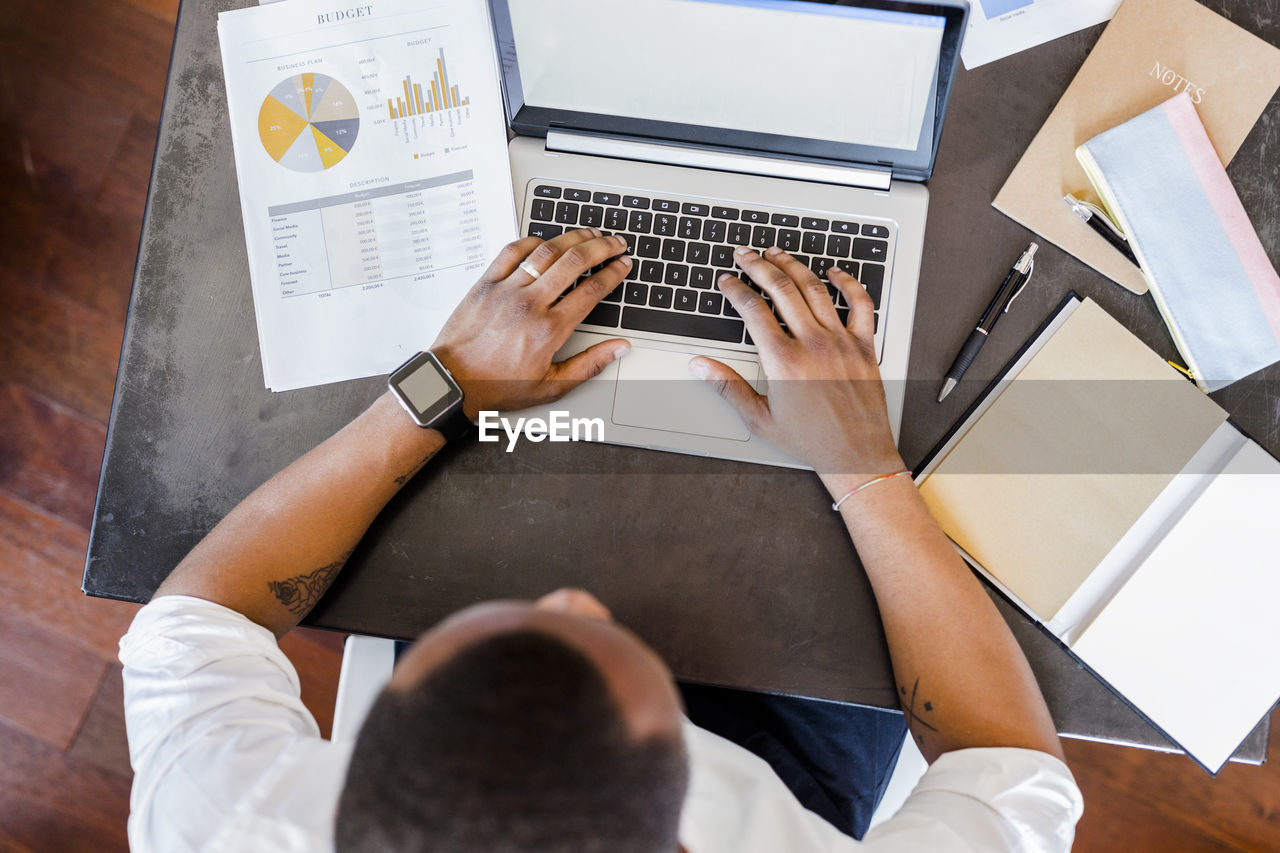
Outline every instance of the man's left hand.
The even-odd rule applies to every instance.
[[[600,300],[619,285],[631,267],[631,259],[621,254],[626,248],[625,240],[591,229],[571,231],[545,242],[533,236],[508,244],[450,317],[431,349],[463,389],[465,414],[474,421],[480,411],[510,411],[551,402],[598,373],[629,350],[629,344],[620,338],[599,343],[564,361],[552,362],[554,355]],[[569,287],[592,268],[604,265],[570,292]],[[528,270],[529,266],[541,273],[535,277]]]

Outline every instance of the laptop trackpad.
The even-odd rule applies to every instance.
[[[687,352],[660,350],[635,346],[620,362],[612,418],[616,424],[743,441],[750,439],[750,432],[734,409],[704,382],[690,374],[688,364],[693,355]],[[757,386],[759,367],[755,362],[721,358],[722,362],[739,372],[753,387]]]

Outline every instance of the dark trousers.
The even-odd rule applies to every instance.
[[[745,748],[767,762],[803,805],[858,840],[866,833],[872,814],[884,793],[906,735],[905,719],[900,713],[806,699],[679,683],[690,721]]]

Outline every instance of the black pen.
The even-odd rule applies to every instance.
[[[994,328],[1000,316],[1007,312],[1011,304],[1031,277],[1034,269],[1034,257],[1038,249],[1038,243],[1032,242],[1006,276],[973,332],[969,336],[947,373],[937,402],[941,403],[957,385],[982,348],[989,334]]]
[[[1064,200],[1076,214],[1081,219],[1136,266],[1140,266],[1137,258],[1124,235],[1116,227],[1101,209],[1087,202],[1084,202],[1069,194],[1064,196]]]

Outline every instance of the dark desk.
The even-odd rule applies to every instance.
[[[830,501],[811,474],[609,446],[525,444],[514,454],[474,443],[447,450],[388,507],[308,625],[407,638],[461,606],[493,597],[532,597],[567,583],[591,589],[664,656],[678,676],[699,681],[896,708],[886,645],[868,583]],[[181,557],[239,500],[292,459],[336,430],[382,392],[378,378],[273,395],[263,385],[215,25],[217,10],[247,3],[223,0],[182,4],[84,584],[90,594],[144,602]],[[1041,252],[1036,279],[947,404],[934,404],[940,378],[1002,274],[1031,236],[988,204],[1101,32],[1096,28],[959,77],[934,179],[926,250],[901,443],[908,464],[916,464],[1068,288],[1093,297],[1167,357],[1176,353],[1149,299],[1131,296],[1049,245]],[[996,598],[1039,678],[1058,726],[1065,733],[1159,746],[1162,738],[1017,611]],[[1280,256],[1280,201],[1262,145],[1280,126],[1280,108],[1274,103],[1237,158],[1231,172],[1273,258]],[[1280,449],[1280,430],[1272,414],[1280,398],[1280,369],[1271,369],[1268,382],[1246,381],[1216,397],[1272,453]],[[1208,2],[1250,26],[1254,3]],[[1262,756],[1267,733],[1261,729],[1248,743],[1248,755]],[[1252,29],[1280,43],[1280,19]]]

